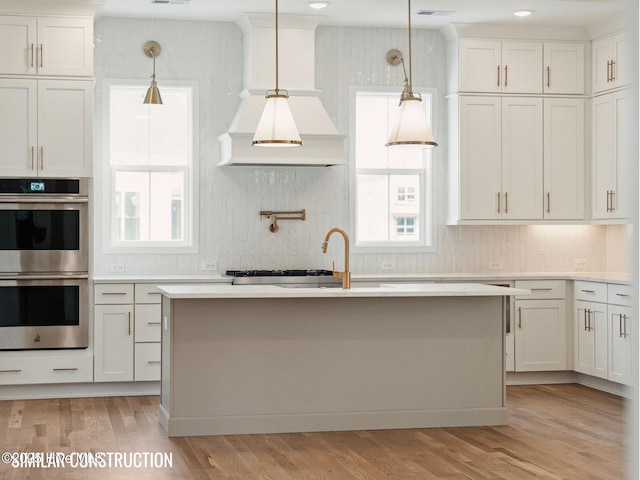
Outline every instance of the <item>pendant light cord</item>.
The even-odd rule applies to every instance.
[[[278,43],[278,0],[275,0],[275,44],[276,42],[275,49],[275,57],[276,69],[275,76],[276,80],[275,85],[275,90],[277,96],[279,93],[279,75],[278,70],[279,70],[278,66],[279,62]]]
[[[411,0],[408,0],[408,37],[409,43],[408,41],[409,63],[409,81],[408,85],[409,89],[409,93],[412,94],[412,52],[411,29]]]

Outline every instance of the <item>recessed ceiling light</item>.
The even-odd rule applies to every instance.
[[[531,14],[535,12],[532,10],[519,10],[514,12],[514,15],[520,17],[526,17],[531,15]]]
[[[313,2],[308,2],[308,6],[311,8],[317,9],[321,9],[325,8],[330,5],[330,2],[326,1],[311,1]]]

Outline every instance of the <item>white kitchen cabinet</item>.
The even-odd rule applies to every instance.
[[[542,93],[542,42],[525,42],[479,39],[460,39],[459,44],[459,92],[515,93]]]
[[[631,55],[632,49],[631,35],[627,32],[621,32],[592,41],[592,89],[594,94],[629,85],[632,79],[632,66],[633,64]]]
[[[544,180],[543,184],[544,204],[543,218],[550,220],[577,220],[584,219],[585,187],[585,120],[584,103],[583,99],[559,98],[544,98]]]
[[[567,349],[566,334],[567,328],[566,317],[565,280],[548,280],[546,281],[515,281],[515,288],[531,289],[531,296],[516,297],[515,304],[516,311],[514,332],[515,340],[515,372],[536,371],[554,371],[567,369]]]
[[[608,355],[608,379],[631,386],[632,357],[631,352],[631,341],[635,326],[632,315],[633,294],[632,287],[628,285],[607,284],[609,334]]]
[[[543,49],[544,67],[544,78],[543,93],[548,94],[584,94],[585,90],[584,83],[584,44],[580,43],[565,43],[544,43]]]
[[[628,121],[632,113],[632,95],[628,89],[592,98],[592,121],[593,189],[592,193],[593,219],[621,219],[630,218],[632,210],[631,153],[631,143],[632,135],[637,134],[632,131],[632,122]]]
[[[542,118],[543,114],[542,99],[536,98],[512,97],[508,98],[464,96],[459,99],[459,160],[459,166],[454,170],[457,176],[451,179],[458,184],[453,189],[459,196],[459,211],[453,215],[466,220],[529,219],[542,219],[542,205],[540,195],[542,191],[542,135]]]
[[[154,284],[113,283],[113,284],[95,284],[95,328],[96,362],[95,381],[160,381],[161,298]]]
[[[634,327],[631,315],[633,293],[630,285],[609,284],[598,282],[575,281],[574,285],[575,307],[574,325],[576,337],[575,360],[575,371],[629,385],[631,381],[631,337]]]
[[[91,175],[93,122],[93,92],[92,81],[60,80],[0,79],[0,97],[3,107],[0,113],[0,175],[7,176],[85,177]]]
[[[132,381],[134,377],[133,365],[134,357],[134,338],[133,309],[132,305],[122,304],[114,304],[110,305],[95,305],[94,310],[95,365],[94,378],[96,382]]]
[[[3,46],[0,52],[0,75],[29,75],[76,76],[92,77],[93,73],[93,20],[88,18],[41,17],[24,16],[0,15],[0,42]]]
[[[84,383],[93,381],[93,353],[84,351],[46,351],[44,355],[33,355],[23,352],[4,352],[0,359],[0,385],[50,384],[57,383]]]

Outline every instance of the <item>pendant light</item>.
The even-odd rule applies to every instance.
[[[411,0],[408,0],[408,26],[409,48],[409,73],[408,78],[405,67],[404,60],[400,53],[399,59],[397,56],[393,59],[399,60],[395,64],[401,62],[403,67],[405,85],[400,98],[399,110],[397,118],[388,140],[385,146],[418,146],[424,148],[433,148],[437,145],[428,121],[421,105],[422,101],[420,94],[414,94],[412,90],[412,70],[411,57],[412,53],[411,32]]]
[[[160,44],[154,41],[148,41],[143,48],[145,54],[153,59],[153,73],[151,77],[151,84],[147,92],[143,104],[163,104],[161,96],[156,83],[155,64],[155,58],[160,55],[161,49]]]
[[[278,79],[278,0],[275,0],[275,39],[276,43],[275,54],[275,70],[276,74],[275,79],[275,90],[267,92],[266,97],[267,101],[254,136],[252,143],[253,146],[266,147],[290,147],[301,146],[302,142],[294,121],[288,102],[288,94],[286,90],[279,90]]]

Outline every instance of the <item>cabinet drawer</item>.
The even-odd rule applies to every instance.
[[[161,343],[139,343],[135,345],[135,381],[159,381],[161,377]]]
[[[157,304],[161,303],[161,294],[157,288],[156,284],[135,284],[135,304]]]
[[[529,289],[532,293],[530,295],[516,296],[516,299],[530,300],[541,299],[565,299],[566,293],[566,282],[563,280],[536,280],[528,281],[515,281],[515,288]]]
[[[574,284],[574,298],[577,300],[591,301],[596,302],[607,303],[607,284],[594,282],[576,281]]]
[[[629,285],[611,284],[607,284],[607,293],[608,303],[611,304],[626,306],[633,306],[633,288]]]
[[[129,304],[133,303],[134,297],[134,284],[94,284],[94,304]]]
[[[146,305],[135,305],[135,342],[159,342],[161,339],[161,305],[157,304],[148,304]]]
[[[0,385],[27,384],[72,383],[93,382],[93,356],[86,354],[81,355],[71,355],[55,356],[51,355],[37,356],[13,356],[0,358]]]

